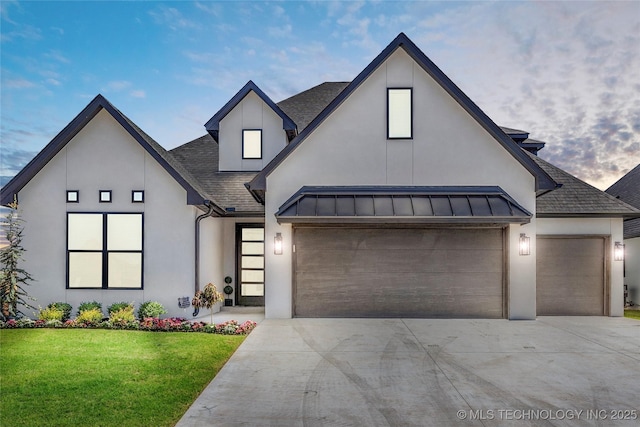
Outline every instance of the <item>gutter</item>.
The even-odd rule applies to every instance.
[[[209,200],[204,200],[204,205],[208,208],[207,212],[198,216],[195,221],[195,271],[194,296],[200,289],[199,283],[200,277],[200,223],[202,219],[212,216],[214,212],[214,207],[213,203]],[[192,315],[194,317],[198,316],[199,311],[199,307],[196,307]]]

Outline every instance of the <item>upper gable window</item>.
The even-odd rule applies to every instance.
[[[262,159],[262,130],[243,130],[243,138],[242,143],[243,155],[243,159]]]
[[[387,121],[387,139],[412,139],[412,88],[387,88],[387,110],[388,114]]]

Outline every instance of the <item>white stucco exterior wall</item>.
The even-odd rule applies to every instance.
[[[632,301],[636,306],[640,304],[640,237],[636,238],[624,240],[625,248],[625,274],[624,283],[628,285],[629,294],[628,299]]]
[[[494,139],[402,50],[398,49],[298,147],[267,178],[266,215],[266,317],[292,317],[292,226],[277,224],[274,214],[287,199],[304,185],[414,185],[419,186],[498,185],[530,212],[535,212],[534,177]],[[517,240],[521,231],[535,237],[535,217],[527,227],[509,226],[509,293],[511,318],[535,318],[535,255],[519,258]],[[386,140],[387,87],[413,87],[413,140]],[[273,236],[278,232],[282,233],[285,245],[284,255],[273,255]]]
[[[219,128],[219,171],[260,171],[286,146],[287,138],[283,126],[282,118],[275,113],[255,92],[250,91],[241,102],[220,121]],[[243,159],[242,146],[242,129],[262,129],[262,159]]]
[[[610,283],[609,315],[613,317],[623,316],[624,312],[623,297],[623,286],[624,282],[623,273],[623,262],[619,261],[614,261],[613,254],[615,241],[622,242],[623,236],[623,218],[542,218],[537,220],[537,231],[538,235],[586,235],[609,236],[609,242],[608,255],[609,261],[609,285]]]
[[[25,219],[24,244],[27,249],[25,267],[37,280],[29,289],[29,293],[37,298],[36,305],[44,306],[55,301],[69,302],[76,311],[79,302],[95,300],[101,302],[105,313],[107,306],[115,302],[126,301],[136,302],[136,307],[143,301],[153,300],[161,302],[172,316],[184,316],[191,313],[178,308],[178,297],[194,296],[194,224],[196,216],[202,213],[196,208],[186,204],[186,192],[105,110],[101,110],[19,193],[20,208]],[[144,212],[144,290],[66,289],[66,212]],[[220,251],[219,244],[213,241],[218,231],[212,221],[205,224],[206,233],[212,236],[201,240],[211,242],[205,251],[209,259],[214,259]],[[203,282],[221,276],[214,262],[203,269]],[[113,203],[98,203],[98,190],[112,190]],[[141,204],[131,202],[131,190],[145,190],[145,202]],[[79,190],[80,203],[66,203],[66,190]]]

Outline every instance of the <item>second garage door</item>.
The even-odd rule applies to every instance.
[[[504,318],[504,275],[503,230],[498,228],[480,229],[402,229],[302,228],[295,228],[294,315],[300,317],[455,317]]]
[[[545,237],[539,236],[537,240],[537,315],[605,315],[606,288],[605,283],[605,238],[589,236],[563,237]]]

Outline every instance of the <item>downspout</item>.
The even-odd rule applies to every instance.
[[[208,200],[204,200],[204,204],[208,209],[206,213],[202,214],[196,218],[195,223],[195,284],[194,289],[195,291],[194,296],[200,289],[199,285],[200,275],[200,224],[201,220],[212,215],[214,210],[213,204]],[[192,315],[194,317],[198,316],[199,311],[199,307],[196,307]]]

